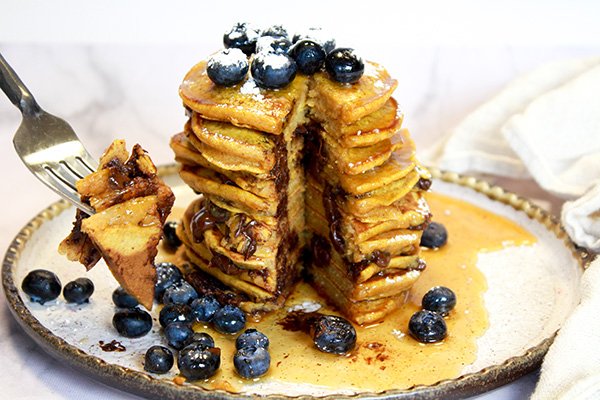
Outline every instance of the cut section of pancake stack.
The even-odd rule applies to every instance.
[[[397,84],[381,66],[372,63],[366,65],[364,76],[352,86],[343,86],[332,81],[322,74],[316,74],[311,84],[309,102],[311,119],[317,122],[308,126],[306,210],[307,229],[311,236],[312,260],[308,268],[314,287],[329,299],[351,319],[360,324],[368,324],[381,319],[404,303],[407,291],[418,278],[425,265],[419,257],[421,233],[430,218],[429,210],[422,194],[430,185],[430,174],[414,160],[415,147],[407,130],[401,128],[402,116],[397,109],[397,103],[391,96]]]
[[[190,117],[183,132],[172,137],[171,146],[181,167],[180,177],[199,195],[186,211],[177,233],[185,244],[185,255],[197,268],[191,278],[197,289],[237,303],[247,312],[269,311],[281,307],[305,268],[314,287],[344,314],[358,324],[367,324],[381,319],[404,302],[406,293],[419,276],[425,264],[419,258],[421,232],[431,218],[422,194],[430,186],[430,175],[415,159],[413,143],[408,132],[400,128],[402,118],[391,95],[397,84],[383,68],[373,63],[366,63],[364,74],[357,83],[347,85],[334,82],[322,71],[309,77],[299,74],[285,89],[271,90],[258,88],[249,74],[243,83],[228,87],[217,86],[207,77],[205,61],[192,68],[181,85],[180,94]],[[309,255],[302,266],[301,254],[304,249]]]

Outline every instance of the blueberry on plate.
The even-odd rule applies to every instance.
[[[249,346],[238,349],[235,354],[233,360],[236,371],[242,378],[251,379],[257,378],[265,374],[269,370],[271,360],[269,352],[266,348],[253,346]]]
[[[112,322],[114,327],[118,333],[125,337],[131,338],[135,338],[143,336],[149,332],[152,326],[152,318],[148,312],[136,308],[134,309],[130,309],[118,311],[114,314]]]
[[[324,352],[338,354],[345,354],[354,348],[357,336],[356,331],[352,324],[344,318],[338,316],[328,315],[322,315],[315,320],[314,324],[313,341],[317,348]]]
[[[220,303],[212,296],[204,296],[197,299],[193,300],[191,304],[192,314],[195,320],[199,322],[209,322],[213,317],[217,310],[221,308]]]
[[[321,69],[324,63],[326,57],[326,53],[320,45],[313,41],[309,40],[300,40],[292,47],[289,53],[291,57],[295,60],[299,71],[304,74],[309,75],[313,74]]]
[[[89,302],[89,297],[93,294],[94,290],[94,284],[90,279],[86,278],[78,278],[73,281],[67,283],[63,289],[63,295],[66,301],[70,303],[83,304],[81,303]]]
[[[256,49],[256,53],[270,53],[285,54],[291,46],[292,44],[289,40],[279,37],[264,36],[257,39]]]
[[[235,345],[238,350],[242,348],[253,346],[268,349],[270,343],[268,337],[264,334],[256,330],[251,328],[252,329],[247,329],[241,334],[237,337]]]
[[[185,304],[180,304],[173,303],[164,306],[161,310],[159,314],[159,323],[163,328],[170,324],[174,322],[181,322],[189,324],[193,323],[192,311],[189,305]]]
[[[297,66],[294,60],[286,54],[266,53],[259,53],[253,58],[251,66],[251,73],[257,85],[262,88],[269,89],[277,89],[285,87],[292,82],[295,77],[297,70]]]
[[[423,296],[422,303],[422,307],[423,309],[435,312],[443,316],[447,316],[450,311],[456,306],[456,294],[450,289],[443,286],[437,286],[432,288]]]
[[[249,56],[255,52],[256,41],[259,36],[260,32],[247,23],[236,23],[231,29],[231,30],[225,33],[223,37],[223,41],[225,48],[238,48],[245,54]]]
[[[268,28],[262,31],[261,36],[267,36],[277,38],[282,38],[289,39],[289,35],[286,29],[281,25],[273,25]]]
[[[60,281],[56,274],[50,271],[41,269],[30,271],[23,280],[21,287],[24,292],[30,297],[31,301],[41,304],[55,299],[60,295],[62,286]]]
[[[212,323],[215,329],[220,332],[233,334],[239,332],[245,327],[246,319],[245,313],[238,307],[231,305],[226,305],[220,309],[213,315]]]
[[[214,375],[220,366],[220,349],[212,347],[208,348],[201,344],[197,343],[193,343],[180,350],[177,363],[181,374],[189,380],[195,381],[193,380],[207,379]]]
[[[163,262],[156,264],[156,270],[157,280],[155,286],[155,298],[157,301],[161,301],[165,290],[172,285],[177,282],[183,279],[183,275],[177,266],[171,263],[167,262]]]
[[[311,40],[321,45],[323,49],[327,54],[332,51],[336,47],[336,43],[335,39],[330,36],[326,31],[319,27],[310,28],[304,32],[296,33],[293,37],[292,43],[295,43],[301,40],[306,39]]]
[[[327,55],[325,62],[325,67],[331,79],[337,82],[344,83],[355,83],[360,79],[364,72],[364,64],[361,58],[355,54],[354,50],[349,48],[336,48]]]
[[[176,221],[167,221],[163,226],[163,242],[166,247],[172,250],[175,250],[180,247],[182,243],[180,239],[176,233],[177,225],[178,225]]]
[[[137,306],[139,302],[123,288],[119,286],[113,291],[112,296],[113,303],[118,307],[123,308],[133,308]]]
[[[184,280],[180,280],[166,289],[163,295],[162,301],[165,305],[174,303],[181,304],[190,304],[194,300],[198,298],[198,295],[196,291],[188,282]]]
[[[164,329],[164,332],[168,345],[178,350],[182,349],[192,336],[193,336],[194,332],[189,323],[181,322],[174,322],[167,325]]]
[[[194,332],[192,336],[188,338],[187,342],[185,344],[186,346],[190,344],[194,343],[205,346],[205,347],[210,348],[215,347],[215,343],[213,338],[212,337],[212,336],[207,333],[203,332]]]
[[[408,327],[411,335],[420,342],[425,343],[434,343],[443,340],[447,335],[447,327],[444,318],[440,315],[434,312],[427,310],[422,310],[417,312],[410,318]]]
[[[247,57],[240,49],[234,48],[225,49],[213,54],[207,61],[207,76],[216,84],[222,86],[232,86],[239,83],[244,80],[249,68]]]
[[[174,363],[174,359],[173,354],[170,349],[163,346],[156,345],[151,347],[146,351],[144,361],[144,369],[149,372],[153,373],[162,374],[168,372],[172,367]]]
[[[423,232],[421,239],[420,245],[425,247],[432,248],[439,248],[443,246],[447,243],[448,238],[448,234],[446,229],[444,225],[440,223],[436,222],[431,222],[426,228]]]

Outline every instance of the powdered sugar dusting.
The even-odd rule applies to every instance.
[[[257,85],[255,81],[252,77],[248,77],[246,81],[240,88],[240,93],[244,95],[248,95],[252,96],[252,97],[257,100],[261,100],[265,98],[264,97],[261,92],[261,90]]]

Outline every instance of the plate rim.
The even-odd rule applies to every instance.
[[[44,223],[71,207],[66,201],[60,199],[37,214],[20,230],[7,249],[2,266],[2,281],[5,295],[11,313],[23,330],[41,347],[54,358],[61,360],[96,380],[115,388],[137,395],[141,394],[157,400],[166,400],[184,398],[191,400],[206,398],[228,400],[253,397],[248,395],[231,393],[221,390],[209,390],[193,384],[179,385],[171,379],[162,378],[143,372],[108,362],[85,352],[55,335],[34,317],[19,294],[13,278],[13,271],[31,235]],[[318,398],[323,400],[376,398],[381,399],[434,399],[442,397],[450,399],[481,394],[513,381],[539,367],[556,334],[554,333],[520,355],[513,356],[503,362],[455,378],[442,380],[430,385],[417,385],[404,389],[391,389],[381,392],[368,392],[349,395],[331,395],[315,397],[307,395],[291,396],[280,394],[261,396],[267,399],[286,399],[305,400]],[[485,195],[492,200],[508,205],[517,211],[522,211],[531,219],[540,223],[551,233],[564,243],[583,272],[593,260],[592,253],[574,244],[557,218],[525,198],[482,179],[429,167],[432,177],[448,183],[463,186]],[[175,163],[157,167],[161,176],[175,174],[180,169]]]

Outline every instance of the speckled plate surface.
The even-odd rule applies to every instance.
[[[506,217],[524,226],[539,239],[537,244],[528,247],[492,252],[479,259],[478,266],[487,278],[489,288],[484,297],[491,326],[478,341],[477,361],[463,369],[463,376],[431,385],[389,390],[385,392],[342,395],[313,389],[310,385],[268,391],[268,398],[312,398],[316,395],[332,399],[349,398],[457,398],[482,393],[514,380],[538,367],[556,332],[579,300],[579,279],[590,258],[589,254],[575,247],[556,220],[523,198],[470,177],[433,170],[436,192],[457,197]],[[114,308],[109,296],[117,285],[106,268],[98,266],[87,274],[96,284],[95,301],[83,306],[67,304],[60,298],[44,306],[29,302],[20,288],[20,282],[30,270],[42,267],[56,272],[64,283],[83,275],[81,266],[70,263],[56,252],[57,244],[70,231],[74,210],[65,203],[57,202],[33,218],[18,234],[6,253],[3,264],[2,277],[4,289],[11,311],[24,330],[48,353],[100,381],[123,390],[155,399],[225,399],[251,397],[219,391],[208,391],[192,384],[178,385],[173,382],[175,371],[170,375],[158,376],[144,372],[142,362],[145,350],[158,341],[159,324],[144,338],[124,342],[127,352],[103,352],[98,345],[99,341],[109,342],[118,336],[110,324]],[[175,166],[162,167],[160,171],[179,197],[184,198],[186,189],[177,179]],[[518,332],[512,336],[505,332]]]

